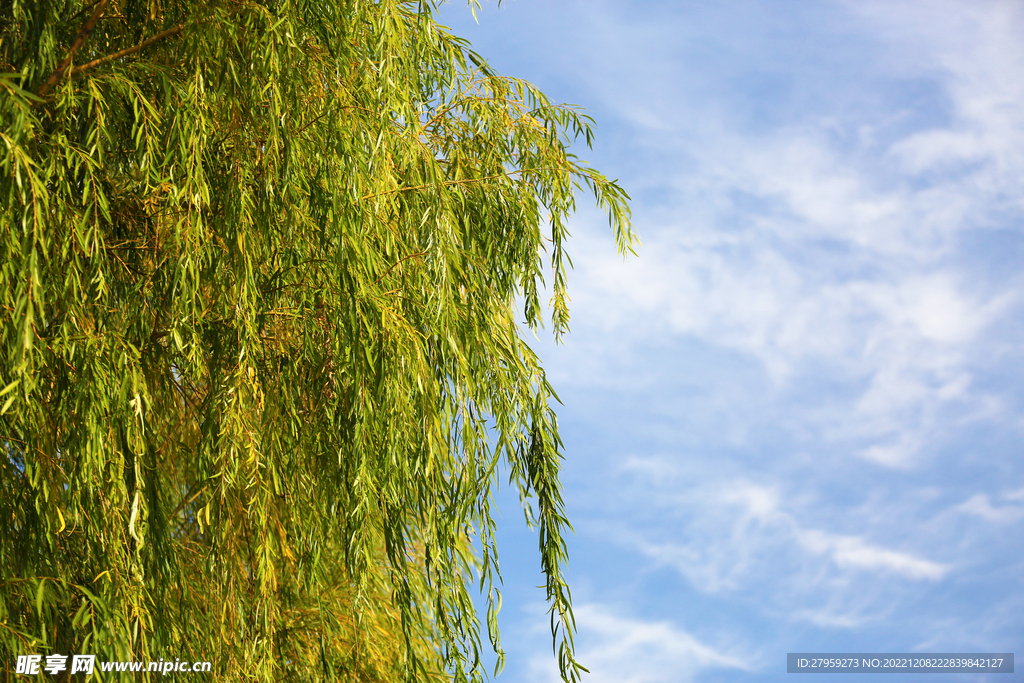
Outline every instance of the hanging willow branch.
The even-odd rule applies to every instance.
[[[69,49],[66,57],[50,75],[39,91],[39,96],[44,97],[57,83],[63,76],[78,49],[85,43],[110,0],[100,0],[92,14],[86,22]]]
[[[87,70],[126,56],[137,53],[156,42],[181,32],[185,28],[185,24],[178,24],[159,33],[133,47],[127,48],[94,60],[73,68],[70,73],[71,77]]]

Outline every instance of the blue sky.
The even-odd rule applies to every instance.
[[[441,18],[503,74],[533,81],[553,99],[583,105],[599,124],[594,151],[579,153],[628,189],[642,248],[625,263],[617,254],[604,217],[585,208],[572,221],[572,332],[561,347],[542,337],[535,344],[564,403],[558,414],[566,443],[565,496],[577,533],[570,543],[570,574],[579,625],[577,652],[592,672],[589,683],[768,680],[785,677],[785,652],[1024,652],[1024,316],[1024,4],[998,0],[716,0],[514,0],[482,7],[477,25],[462,1],[446,5]],[[510,660],[499,681],[548,683],[556,681],[534,537],[524,529],[513,499],[502,498],[503,642]],[[928,680],[974,680],[970,675],[929,675]]]

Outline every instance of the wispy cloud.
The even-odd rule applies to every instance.
[[[765,130],[714,113],[722,101],[687,97],[686,82],[671,107],[660,97],[646,100],[617,96],[616,102],[639,102],[660,110],[658,127],[636,120],[638,142],[654,156],[674,150],[679,166],[658,165],[639,178],[641,194],[664,192],[671,198],[642,207],[644,247],[640,259],[622,265],[609,250],[604,236],[585,228],[574,243],[577,266],[574,281],[576,326],[603,336],[598,353],[629,353],[630,344],[686,338],[749,355],[760,363],[783,398],[805,391],[810,376],[824,375],[858,393],[820,406],[801,425],[850,453],[889,468],[913,468],[939,443],[948,424],[999,417],[1000,400],[974,377],[994,359],[987,330],[1020,314],[1024,276],[995,281],[976,265],[955,257],[968,233],[997,225],[1017,231],[1006,212],[1022,216],[1018,188],[1024,167],[1024,69],[1013,70],[992,56],[1019,53],[1004,25],[1020,13],[999,2],[1000,21],[979,10],[965,12],[966,45],[1004,45],[978,54],[951,51],[938,32],[921,29],[933,12],[919,3],[867,4],[857,12],[863,23],[889,22],[871,37],[900,67],[870,59],[860,86],[891,91],[911,77],[928,84],[948,106],[948,116],[913,126],[891,123],[890,102],[847,102],[845,108],[791,112],[789,121]],[[657,68],[631,76],[628,88],[660,91],[655,81],[666,76]],[[567,381],[583,384],[609,374],[569,370]],[[640,19],[628,30],[657,35],[661,29]],[[825,87],[811,68],[805,88]],[[911,51],[913,68],[895,57]],[[591,357],[566,360],[593,364]]]
[[[696,675],[708,669],[749,670],[753,668],[749,659],[726,648],[712,647],[669,621],[651,621],[623,616],[604,605],[591,603],[578,606],[575,611],[579,632],[577,639],[580,644],[578,655],[592,673],[585,678],[589,683],[678,683],[693,680]],[[561,680],[551,656],[536,655],[530,666],[532,680],[555,683]]]
[[[940,580],[949,570],[951,566],[926,560],[904,553],[869,544],[859,537],[839,536],[812,529],[801,531],[798,535],[799,542],[806,549],[814,553],[827,554],[838,567],[870,571],[888,572],[911,579]]]
[[[687,487],[683,482],[690,478],[649,460],[631,460],[625,469],[644,473],[659,472],[659,482],[638,483],[631,500],[641,496],[671,522],[658,525],[644,524],[645,532],[634,527],[619,534],[618,539],[660,565],[668,566],[679,572],[698,590],[714,594],[727,593],[748,594],[762,589],[766,581],[772,583],[779,605],[785,604],[795,614],[815,615],[816,620],[850,621],[849,613],[857,612],[862,621],[872,607],[876,614],[885,611],[885,605],[871,604],[875,599],[904,590],[906,581],[940,582],[949,572],[953,565],[929,559],[904,548],[892,548],[863,536],[823,529],[811,520],[820,508],[799,500],[787,507],[778,488],[750,483],[742,479],[709,482],[705,474],[699,487]],[[820,602],[819,589],[827,585],[851,586],[873,584],[869,602],[863,602],[864,593],[851,602],[835,603],[830,617],[813,607]]]
[[[964,514],[977,516],[994,523],[1012,523],[1024,519],[1024,505],[993,505],[988,495],[983,493],[978,493],[954,508]],[[1014,498],[1006,497],[1010,500],[1017,500]]]

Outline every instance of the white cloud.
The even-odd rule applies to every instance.
[[[574,610],[578,627],[578,659],[592,672],[584,678],[589,683],[679,683],[692,680],[699,672],[710,669],[752,670],[752,664],[749,659],[728,649],[711,646],[669,621],[652,621],[621,616],[604,605],[590,603],[577,606]],[[549,653],[533,657],[531,664],[531,680],[557,682],[562,680]]]
[[[631,458],[623,469],[635,477],[627,501],[643,500],[659,523],[636,523],[614,535],[618,542],[639,552],[657,567],[668,567],[679,573],[689,584],[702,593],[724,598],[756,595],[764,608],[787,620],[804,621],[825,627],[852,628],[883,617],[913,584],[931,584],[944,580],[954,566],[922,556],[911,548],[928,546],[929,533],[899,533],[904,541],[888,545],[872,538],[882,531],[892,532],[891,518],[901,516],[894,510],[881,514],[881,522],[864,516],[857,525],[847,513],[843,531],[829,529],[818,501],[794,494],[780,487],[756,484],[746,479],[712,479],[706,471],[699,474],[672,468],[655,458]],[[849,527],[863,527],[860,533],[848,534]],[[685,483],[699,480],[700,486]]]
[[[991,294],[975,292],[965,275],[935,266],[917,270],[876,258],[871,279],[860,276],[838,281],[833,273],[812,263],[819,254],[812,249],[795,260],[772,245],[774,240],[756,232],[745,233],[749,243],[741,248],[731,243],[735,235],[681,239],[668,231],[649,240],[640,260],[624,264],[584,246],[574,284],[576,322],[592,329],[600,343],[595,353],[630,354],[630,344],[640,345],[652,339],[689,338],[756,357],[783,396],[812,370],[817,374],[826,368],[832,380],[860,388],[857,396],[803,415],[803,424],[873,462],[892,468],[914,467],[948,419],[939,417],[954,411],[958,420],[979,419],[991,413],[992,397],[973,385],[972,366],[980,360],[977,350],[987,328],[1019,309],[1020,299],[1015,282]],[[608,371],[575,372],[567,381],[584,385],[599,377],[606,382]],[[854,254],[845,268],[872,259]],[[569,361],[595,364],[594,355]],[[618,375],[633,382],[631,372]]]
[[[631,71],[630,92],[648,87],[660,94],[646,104],[661,122],[679,116],[673,131],[661,125],[636,135],[653,155],[669,149],[684,162],[673,168],[652,164],[639,189],[666,191],[674,197],[659,213],[638,214],[644,244],[639,258],[622,264],[603,236],[580,229],[572,245],[577,269],[572,284],[576,333],[594,336],[585,363],[590,371],[568,372],[570,384],[614,383],[595,354],[627,356],[645,343],[690,339],[757,359],[775,386],[780,402],[790,399],[814,376],[848,388],[841,399],[823,401],[798,419],[799,429],[835,446],[834,453],[855,455],[885,468],[909,470],[926,464],[951,426],[998,416],[999,401],[974,379],[976,370],[990,361],[988,329],[1017,315],[1023,302],[1020,280],[986,284],[958,254],[961,235],[995,223],[1013,228],[1022,214],[1019,188],[1024,180],[1024,68],[1016,28],[1024,25],[1024,12],[1015,3],[997,2],[983,8],[962,3],[896,2],[849,3],[882,55],[866,60],[862,101],[837,110],[797,112],[778,125],[752,131],[721,111],[731,94],[695,83]],[[949,103],[949,117],[912,125],[915,103],[902,103],[909,115],[869,101],[871,89],[898,89],[901,78],[927,82]],[[659,33],[657,25],[630,27],[630,31]],[[664,82],[683,89],[667,99]],[[636,382],[636,375],[622,372],[623,382]],[[638,101],[617,93],[619,103]],[[830,85],[809,81],[806,89]],[[956,25],[956,40],[946,35]]]
[[[818,530],[805,530],[798,533],[798,539],[804,548],[818,554],[828,554],[838,567],[870,571],[879,571],[896,574],[912,580],[940,580],[950,570],[951,566],[917,558],[911,555],[868,544],[862,538],[829,534]]]
[[[1011,492],[1003,494],[1003,498],[1007,500],[1018,501],[1024,501],[1024,488]]]
[[[1018,505],[993,506],[988,495],[979,493],[966,500],[955,508],[959,513],[980,517],[990,522],[997,523],[1011,523],[1024,519],[1024,506]],[[1017,500],[1023,498],[1020,491],[1003,496],[1008,500]]]
[[[897,436],[895,441],[891,443],[879,443],[858,451],[858,455],[867,460],[891,469],[909,469],[913,466],[922,446],[922,440],[919,433],[905,433]]]
[[[867,616],[855,610],[847,613],[839,613],[827,608],[822,609],[801,609],[793,613],[793,618],[799,621],[810,623],[820,627],[831,629],[857,629],[872,621],[876,621],[877,617]]]

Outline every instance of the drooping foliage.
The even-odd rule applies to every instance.
[[[481,630],[471,598],[479,587],[487,597],[486,632],[497,649],[497,560],[490,498],[503,467],[522,496],[538,532],[555,644],[564,677],[576,679],[569,592],[563,580],[566,522],[558,477],[561,454],[550,386],[517,321],[536,330],[549,303],[555,335],[567,329],[565,227],[577,189],[589,189],[607,211],[621,250],[631,244],[625,192],[567,151],[577,137],[590,143],[589,119],[552,103],[526,82],[500,77],[436,20],[434,3],[393,0],[0,0],[0,306],[0,446],[0,651],[6,667],[17,653],[92,653],[109,660],[210,659],[217,680],[415,680],[480,678]]]

